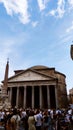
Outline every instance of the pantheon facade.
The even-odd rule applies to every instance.
[[[14,73],[15,71],[14,75],[8,78],[8,91],[9,101],[10,101],[12,106],[14,107],[15,106],[21,108],[19,107],[27,108],[31,107],[32,108],[63,108],[67,107],[68,103],[67,95],[66,84],[66,80],[65,82],[66,76],[64,74],[59,72],[54,69],[56,68],[51,68],[44,66],[38,65],[29,68],[25,70],[15,70]]]

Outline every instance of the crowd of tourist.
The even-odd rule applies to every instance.
[[[0,130],[73,130],[73,110],[72,108],[64,109],[59,109],[59,108],[55,110],[51,109],[33,109],[29,108],[27,109],[19,108],[21,109],[13,108],[9,108],[11,109],[6,109],[0,110]]]

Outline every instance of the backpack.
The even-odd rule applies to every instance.
[[[10,120],[10,121],[13,125],[14,123],[17,124],[18,115],[13,115]]]

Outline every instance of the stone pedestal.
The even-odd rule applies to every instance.
[[[0,97],[0,109],[4,109],[11,108],[11,103],[9,101],[8,96],[5,89],[2,89],[2,93]]]

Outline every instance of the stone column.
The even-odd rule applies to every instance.
[[[17,87],[17,91],[16,100],[16,107],[18,107],[19,103],[18,105],[19,95],[19,87]]]
[[[9,96],[9,100],[11,104],[12,101],[12,87],[10,87]]]
[[[26,86],[24,86],[24,108],[26,108]]]
[[[40,100],[39,98],[40,104],[40,108],[42,108],[42,86],[39,86],[39,96]]]
[[[50,108],[50,97],[49,86],[47,84],[47,96],[48,108]]]
[[[56,104],[56,108],[58,108],[58,102],[57,91],[57,86],[55,86],[55,96]]]
[[[8,101],[10,101],[10,90],[8,90]]]
[[[32,108],[34,108],[34,86],[32,86]]]

